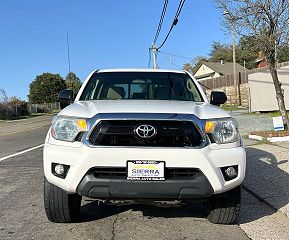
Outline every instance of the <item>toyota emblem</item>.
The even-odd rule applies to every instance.
[[[150,138],[156,135],[157,131],[156,132],[156,128],[151,125],[143,124],[145,125],[139,125],[135,130],[136,133],[139,137],[144,138]]]

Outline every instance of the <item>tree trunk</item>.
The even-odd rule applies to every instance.
[[[289,131],[288,130],[288,128],[289,124],[287,112],[285,107],[284,96],[284,91],[281,87],[282,83],[280,82],[278,78],[277,71],[275,63],[275,59],[273,59],[269,57],[267,60],[268,64],[268,67],[270,71],[273,81],[275,87],[276,97],[279,109],[280,112],[283,120],[285,130]]]

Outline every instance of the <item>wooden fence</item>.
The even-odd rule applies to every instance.
[[[203,80],[198,81],[207,88],[210,89],[216,89],[229,86],[233,86],[234,84],[234,74],[228,74],[230,75],[225,75],[220,77],[209,79]],[[244,83],[248,83],[248,79],[249,71],[245,72],[239,72],[237,75],[237,84],[239,85]]]
[[[47,112],[60,111],[60,103],[58,102],[54,102],[52,103],[35,104],[28,104],[29,113],[31,114],[34,113],[40,113]]]

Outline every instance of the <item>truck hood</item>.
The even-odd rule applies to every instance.
[[[186,114],[194,114],[200,119],[221,118],[230,117],[229,113],[217,107],[205,102],[199,103],[189,101],[157,100],[94,100],[90,101],[78,101],[68,106],[61,111],[58,115],[70,116],[84,118],[91,118],[95,115],[101,113],[163,113]]]

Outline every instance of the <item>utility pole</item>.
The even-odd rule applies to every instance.
[[[232,23],[232,41],[233,59],[233,71],[234,89],[234,95],[236,105],[238,102],[238,84],[237,80],[236,65],[236,46],[235,42],[236,34],[235,23],[236,25],[236,20],[235,16],[233,16],[230,12],[226,11],[224,11],[223,15],[229,15],[230,19]]]
[[[69,39],[68,30],[67,32],[67,40],[66,38],[67,42],[67,52],[68,62],[68,66],[69,74],[71,72],[70,63],[70,52],[69,43]]]
[[[157,63],[157,49],[156,45],[153,44],[152,48],[153,56],[153,68],[156,69],[158,68]]]
[[[233,67],[234,83],[234,94],[236,105],[238,102],[238,85],[237,81],[236,66],[236,51],[235,38],[236,34],[235,29],[235,17],[233,16],[231,16],[232,22],[232,40],[233,56]]]

